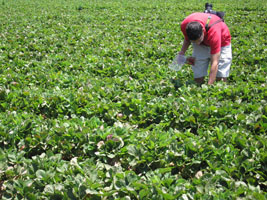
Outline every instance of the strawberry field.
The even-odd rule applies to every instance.
[[[183,41],[180,24],[185,17],[193,12],[203,12],[206,1],[185,1],[165,0],[146,1],[132,0],[0,0],[0,149],[0,199],[115,199],[181,199],[185,200],[198,199],[267,199],[267,80],[267,36],[266,0],[212,1],[214,10],[226,12],[225,21],[229,28],[232,36],[233,60],[230,76],[227,83],[218,82],[210,86],[206,84],[199,86],[193,82],[193,73],[190,65],[184,65],[179,72],[171,71],[168,66],[180,49]]]

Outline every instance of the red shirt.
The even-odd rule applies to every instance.
[[[181,30],[186,40],[190,41],[189,40],[186,33],[186,25],[190,22],[195,21],[199,22],[202,26],[204,34],[204,39],[202,43],[200,44],[208,46],[211,48],[211,54],[215,54],[219,52],[220,52],[221,48],[222,47],[230,45],[231,41],[231,37],[230,32],[226,24],[223,22],[218,23],[214,25],[209,29],[208,33],[206,32],[205,27],[208,17],[211,16],[211,19],[209,23],[209,26],[213,24],[215,22],[220,19],[219,17],[213,14],[207,13],[193,13],[184,19],[184,20],[181,24]]]

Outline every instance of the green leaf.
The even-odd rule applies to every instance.
[[[128,145],[127,148],[128,154],[129,154],[136,157],[138,153],[136,147],[133,145]]]
[[[165,174],[163,173],[171,172],[172,168],[170,167],[168,168],[162,168],[158,169],[160,174]]]
[[[142,189],[139,193],[140,200],[141,199],[146,199],[146,198],[149,194],[149,190],[145,189]]]
[[[44,191],[44,192],[52,194],[54,193],[54,186],[49,184],[45,186]]]
[[[47,175],[45,171],[43,170],[37,170],[36,172],[36,176],[38,179],[42,179],[46,177]]]

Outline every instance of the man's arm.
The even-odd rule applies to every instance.
[[[215,82],[218,69],[219,60],[220,56],[220,51],[219,53],[213,54],[211,56],[211,67],[210,71],[208,84],[210,85],[214,83]]]
[[[183,45],[180,52],[179,53],[180,55],[184,55],[190,45],[190,42],[185,39],[184,40]]]

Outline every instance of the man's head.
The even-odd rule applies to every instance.
[[[204,37],[204,36],[201,24],[198,22],[191,22],[187,24],[186,28],[186,32],[189,40],[194,43],[199,44],[203,41]]]

